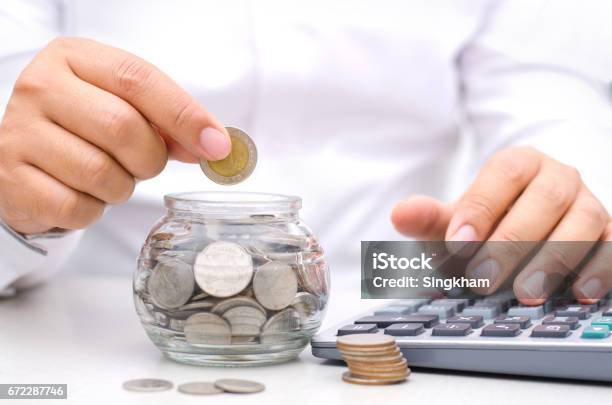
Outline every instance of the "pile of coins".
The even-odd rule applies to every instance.
[[[302,330],[304,326],[315,321],[317,316],[324,306],[327,292],[326,267],[315,265],[308,267],[283,259],[280,254],[268,256],[247,249],[238,243],[223,241],[212,241],[191,255],[163,249],[154,257],[155,262],[146,281],[146,292],[139,312],[150,311],[154,323],[184,335],[184,339],[192,345],[272,344],[285,342],[295,338],[295,332]],[[166,233],[153,234],[151,246],[171,247],[174,235]]]
[[[410,374],[410,370],[405,359],[392,336],[381,334],[355,334],[338,337],[336,345],[349,369],[342,377],[345,382],[368,385],[380,385],[397,383],[405,381]]]
[[[182,393],[192,395],[209,395],[225,393],[234,393],[241,394],[256,393],[266,390],[263,384],[253,381],[237,379],[220,379],[213,382],[202,382],[198,381],[181,384],[176,389]],[[172,389],[174,385],[171,381],[161,379],[149,378],[145,378],[126,381],[123,385],[124,390],[139,392],[151,392],[164,391]]]

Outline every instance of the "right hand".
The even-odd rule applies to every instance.
[[[185,162],[196,162],[201,158],[212,160],[222,159],[230,152],[231,144],[225,129],[198,103],[166,75],[149,63],[124,51],[89,40],[76,38],[60,38],[53,41],[37,55],[21,74],[16,82],[0,127],[0,217],[16,231],[27,234],[43,232],[54,228],[79,229],[87,227],[102,215],[105,205],[124,202],[132,195],[136,180],[154,177],[163,170],[169,156]]]

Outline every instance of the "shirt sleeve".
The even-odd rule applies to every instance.
[[[0,4],[0,119],[3,115],[12,91],[13,85],[19,74],[39,50],[55,37],[63,33],[64,7],[62,1],[40,0],[3,0]],[[50,233],[25,237],[16,233],[4,224],[0,222],[0,292],[17,290],[31,287],[43,281],[60,269],[62,264],[74,249],[83,232]]]
[[[609,82],[612,78],[612,54],[605,49],[612,41],[608,18],[612,13],[612,3],[606,0],[595,0],[581,3],[569,0],[514,0],[510,1],[494,1],[485,14],[480,27],[459,55],[460,88],[466,121],[474,136],[478,153],[471,170],[472,174],[497,150],[514,145],[531,145],[550,156],[579,170],[586,184],[608,209],[612,209],[612,178],[607,172],[609,153],[612,148],[612,112]]]

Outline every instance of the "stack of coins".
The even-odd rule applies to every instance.
[[[405,359],[392,336],[381,334],[355,334],[338,337],[336,345],[349,369],[342,377],[345,382],[368,385],[376,385],[391,384],[405,381],[410,374],[410,370]]]

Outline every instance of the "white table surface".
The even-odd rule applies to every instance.
[[[469,404],[484,403],[491,405],[530,403],[559,405],[564,403],[589,404],[612,403],[612,389],[605,384],[415,369],[407,383],[389,386],[358,386],[341,382],[341,374],[346,368],[342,365],[313,357],[308,347],[297,360],[281,365],[252,368],[229,369],[188,366],[165,359],[149,340],[141,327],[133,307],[130,278],[67,275],[58,277],[43,287],[0,301],[0,383],[68,383],[69,400],[38,400],[44,404],[57,403],[94,404],[224,404],[367,404]],[[267,388],[263,393],[248,395],[225,394],[205,397],[190,397],[175,390],[155,393],[136,393],[124,391],[121,386],[125,380],[142,377],[166,378],[177,384],[194,380],[211,381],[220,378],[240,378],[253,379],[265,384]],[[342,279],[334,276],[330,305],[324,326],[338,322],[366,308],[379,305],[381,301],[359,300],[358,277]],[[18,402],[5,400],[4,403],[33,403],[33,400]]]

